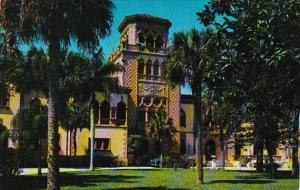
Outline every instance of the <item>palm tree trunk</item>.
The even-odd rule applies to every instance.
[[[201,85],[199,85],[199,87],[194,91],[195,105],[194,109],[195,117],[194,127],[196,134],[196,153],[195,158],[196,162],[197,174],[197,180],[199,184],[203,184],[203,170],[202,143],[202,128],[201,123],[202,119],[201,106]]]
[[[160,166],[162,169],[164,165],[163,160],[164,148],[164,144],[162,139],[160,139],[160,146],[161,150],[160,159]]]
[[[42,176],[41,166],[41,162],[42,150],[41,140],[41,136],[39,134],[38,141],[38,176]]]
[[[292,175],[296,176],[299,175],[299,170],[298,153],[298,148],[299,144],[298,142],[299,134],[298,121],[298,117],[299,117],[297,112],[295,110],[293,113],[293,119],[292,117],[293,123],[293,138],[292,155]]]
[[[77,128],[76,127],[72,130],[74,130],[73,133],[73,152],[74,150],[73,154],[74,158],[76,158],[77,152],[77,139],[76,141],[77,137]]]
[[[94,99],[93,95],[91,99],[90,112],[90,168],[89,168],[90,170],[94,170],[94,145],[95,129],[94,112],[93,99]]]
[[[224,137],[223,128],[224,127],[220,126],[220,140],[221,152],[221,156],[222,168],[224,171],[225,167],[225,144]]]
[[[48,112],[48,143],[47,162],[48,166],[47,187],[48,190],[56,190],[60,189],[59,178],[58,155],[59,150],[58,137],[58,103],[57,105],[58,99],[59,88],[58,77],[58,71],[59,51],[60,45],[58,40],[54,40],[50,42],[49,47],[50,66],[49,89]]]

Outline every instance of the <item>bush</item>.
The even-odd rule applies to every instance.
[[[0,173],[4,175],[13,176],[11,175],[16,175],[20,174],[21,171],[19,167],[19,159],[18,154],[16,149],[11,148],[7,148],[7,149],[1,151],[0,169]]]
[[[247,163],[251,161],[251,160],[252,159],[247,156],[240,156],[240,160],[239,158],[241,166],[244,167],[248,164]]]

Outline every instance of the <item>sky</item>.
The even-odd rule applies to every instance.
[[[169,40],[171,40],[174,32],[183,31],[187,31],[191,29],[191,28],[204,29],[204,27],[197,19],[196,12],[202,10],[204,6],[207,2],[207,0],[113,0],[115,7],[113,11],[114,19],[113,24],[111,30],[111,34],[107,37],[101,40],[100,45],[104,51],[104,56],[107,58],[112,51],[112,50],[117,49],[119,38],[119,33],[117,28],[125,16],[136,14],[149,14],[154,16],[158,16],[169,20],[173,23],[169,31]],[[186,86],[181,88],[183,94],[190,94],[191,90]]]
[[[208,0],[113,0],[115,7],[113,10],[113,15],[114,17],[110,35],[100,40],[100,45],[103,49],[105,59],[108,57],[112,51],[117,49],[120,34],[119,33],[117,28],[121,22],[126,16],[136,14],[148,14],[161,17],[170,20],[172,24],[171,28],[169,30],[169,40],[171,40],[174,32],[184,31],[188,31],[192,28],[196,28],[200,30],[204,30],[204,26],[197,20],[196,12],[201,11]],[[21,44],[20,48],[24,53],[29,49],[30,45]],[[70,50],[75,51],[80,51],[74,42],[71,42]],[[190,94],[191,90],[186,86],[182,88],[182,94]],[[45,49],[47,48],[44,44],[37,42],[35,46]]]

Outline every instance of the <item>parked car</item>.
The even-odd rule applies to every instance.
[[[155,167],[159,167],[160,165],[160,157],[156,157],[154,158],[149,160],[148,164],[151,166]]]

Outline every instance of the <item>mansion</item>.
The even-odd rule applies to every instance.
[[[165,113],[168,118],[172,118],[174,127],[179,131],[175,134],[175,144],[172,150],[183,155],[193,155],[195,150],[194,145],[194,101],[192,95],[185,95],[181,94],[180,86],[171,87],[162,77],[162,67],[166,62],[169,45],[169,30],[172,24],[169,20],[148,15],[138,14],[136,15],[126,16],[120,24],[118,29],[120,33],[118,50],[113,52],[109,57],[110,63],[124,66],[124,71],[112,74],[118,78],[119,88],[112,93],[108,99],[100,92],[95,93],[99,108],[96,112],[97,118],[95,130],[95,145],[94,149],[101,153],[109,153],[126,163],[128,162],[128,137],[133,134],[141,134],[152,115],[159,111]],[[22,96],[16,92],[11,91],[0,96],[0,120],[6,128],[10,128],[12,118],[17,112],[20,106],[29,102],[31,97],[30,94]],[[222,159],[219,135],[213,127],[206,126],[203,142],[204,152],[208,158]],[[229,162],[233,162],[237,155],[247,155],[251,156],[255,155],[253,144],[237,148],[231,143],[225,143],[225,157]],[[90,135],[89,128],[82,128],[76,133],[77,145],[77,156],[89,155]],[[59,133],[60,155],[72,155],[73,149],[71,141],[71,132],[59,127]],[[291,154],[287,148],[279,146],[276,151],[276,155],[283,161],[290,159]],[[158,153],[149,146],[149,150],[144,150],[151,152]]]

